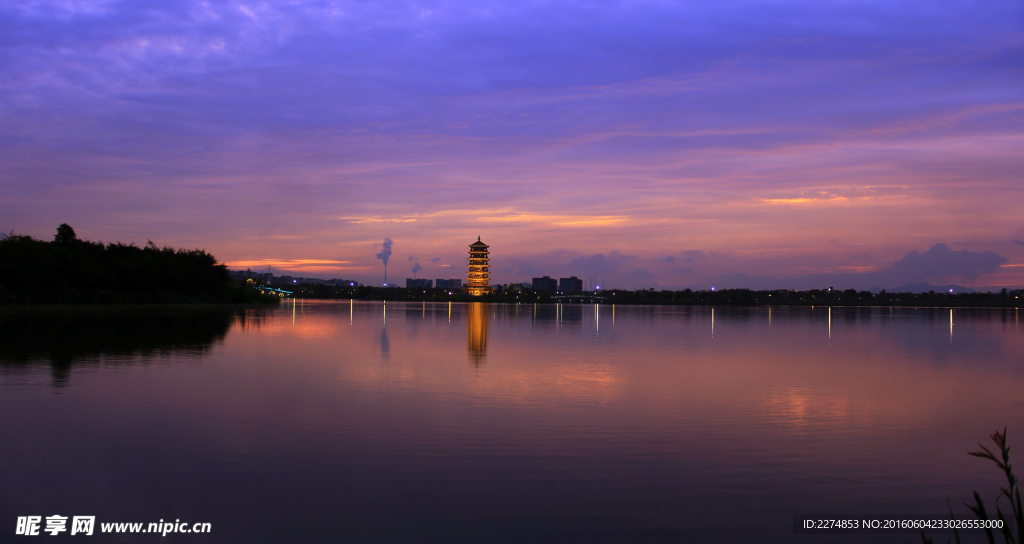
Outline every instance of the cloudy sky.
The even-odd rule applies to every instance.
[[[748,286],[752,287],[889,286],[907,282],[955,283],[977,287],[1024,287],[1024,5],[1019,1],[744,1],[494,2],[486,1],[311,2],[8,0],[0,3],[0,229],[50,239],[58,223],[69,222],[84,239],[206,248],[231,266],[380,283],[382,241],[393,240],[388,279],[464,277],[466,246],[480,236],[492,248],[495,281],[523,281],[540,274],[594,277],[613,287]]]

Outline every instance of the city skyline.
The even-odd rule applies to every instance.
[[[613,287],[890,288],[906,283],[959,284],[979,289],[1024,286],[1024,152],[1023,6],[1012,1],[975,4],[758,2],[673,5],[651,2],[578,5],[410,2],[389,7],[341,2],[296,6],[237,2],[180,2],[142,6],[117,2],[13,2],[1,9],[0,147],[0,229],[47,239],[65,221],[87,239],[205,248],[234,269],[268,267],[302,276],[351,278],[369,284],[382,283],[381,242],[393,239],[392,276],[464,278],[464,245],[480,236],[492,247],[492,282],[521,282],[540,275],[598,277]]]

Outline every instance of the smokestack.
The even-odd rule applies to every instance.
[[[414,280],[416,277],[416,273],[422,269],[421,265],[417,261],[413,266],[411,270],[414,275]]]
[[[384,282],[385,288],[387,285],[386,277],[387,271],[387,265],[389,260],[392,253],[392,249],[393,241],[386,237],[382,244],[382,251],[376,254],[377,258],[383,261],[384,267]]]

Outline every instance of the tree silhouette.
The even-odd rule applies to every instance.
[[[145,248],[123,243],[106,244],[79,239],[70,225],[61,223],[52,242],[36,240],[31,237],[11,234],[0,238],[0,304],[136,303],[198,303],[261,302],[265,298],[254,289],[243,286],[234,279],[223,264],[218,264],[214,256],[201,249],[158,248],[151,242]],[[278,302],[277,296],[265,302]]]
[[[73,228],[66,223],[63,223],[58,226],[54,240],[56,243],[63,244],[68,244],[77,241],[77,236]]]

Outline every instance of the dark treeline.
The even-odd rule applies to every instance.
[[[561,298],[555,293],[547,291],[534,291],[528,288],[499,290],[488,296],[476,297],[440,289],[419,289],[317,285],[302,285],[293,288],[295,297],[321,299],[349,299],[412,301],[474,301],[539,303],[569,302],[595,302],[623,304],[744,306],[783,305],[811,306],[816,305],[849,306],[971,307],[1018,307],[1021,303],[1022,290],[1008,291],[1004,289],[998,293],[896,293],[847,290],[810,290],[806,291],[729,289],[710,291],[678,290],[611,290],[578,294],[596,296],[584,298]]]
[[[214,256],[203,250],[186,250],[167,247],[159,248],[151,242],[142,248],[132,244],[92,242],[78,239],[73,229],[66,224],[61,224],[53,242],[37,240],[28,236],[9,234],[0,239],[0,304],[221,303],[277,302],[278,298],[259,294],[254,288],[244,286],[231,277],[224,265],[218,264]]]

